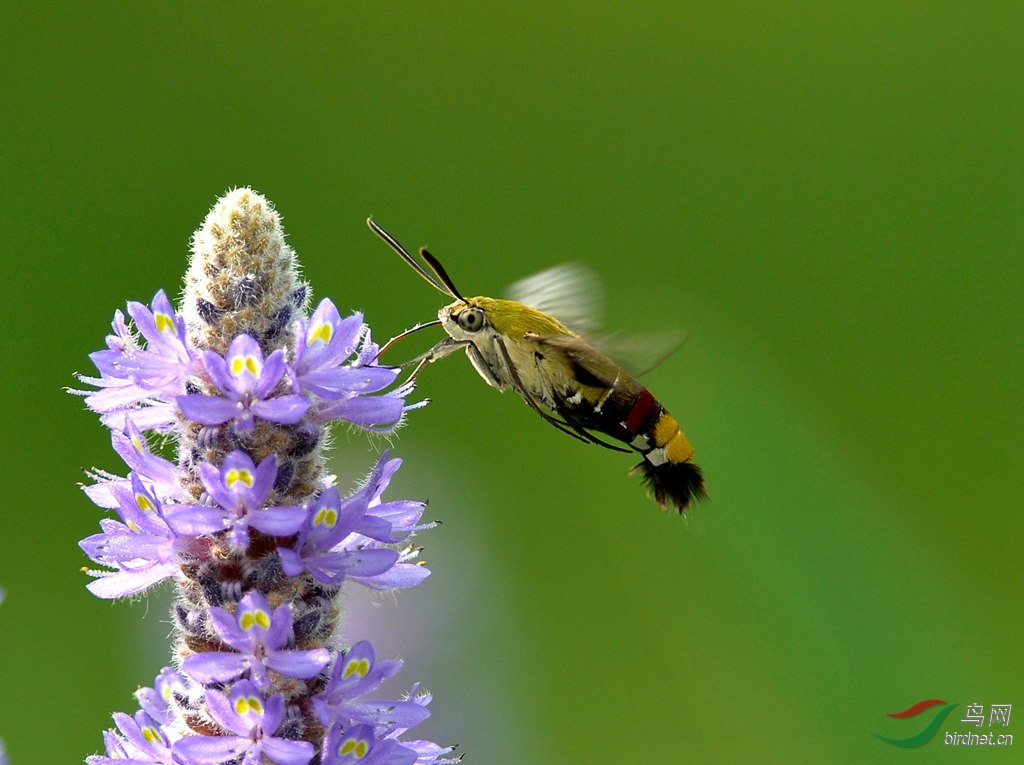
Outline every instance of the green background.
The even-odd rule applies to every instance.
[[[0,518],[0,732],[16,764],[74,762],[99,749],[111,711],[135,711],[131,692],[168,662],[166,595],[114,606],[88,595],[77,540],[96,531],[100,514],[75,487],[84,465],[121,470],[105,432],[77,399],[60,392],[102,344],[114,309],[180,287],[191,233],[224,190],[250,184],[274,201],[317,295],[363,311],[380,339],[431,317],[443,301],[365,228],[370,213],[411,248],[428,243],[466,294],[496,294],[514,280],[564,260],[586,262],[607,284],[607,326],[634,331],[685,330],[687,344],[645,379],[694,442],[713,499],[683,520],[661,514],[627,473],[632,458],[580,444],[546,426],[514,396],[489,389],[460,355],[426,370],[419,391],[434,400],[393,442],[405,462],[390,496],[426,498],[443,527],[420,537],[434,576],[412,593],[352,601],[345,640],[373,636],[383,654],[404,656],[403,684],[419,680],[436,695],[424,736],[460,746],[468,763],[963,762],[966,754],[941,745],[942,730],[960,731],[965,704],[1014,704],[1015,747],[985,750],[975,761],[1008,761],[1024,744],[1022,496],[1024,492],[1024,51],[1022,3],[804,2],[521,4],[26,4],[6,9],[0,37],[0,222],[2,242],[4,496]],[[919,750],[896,749],[870,735],[911,736],[927,721],[886,718],[926,697],[959,702],[934,741]],[[334,466],[344,485],[365,473],[381,445],[339,431]],[[436,331],[393,352],[412,355],[438,338]]]

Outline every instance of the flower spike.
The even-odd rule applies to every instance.
[[[324,452],[329,424],[339,420],[372,432],[392,432],[418,404],[406,404],[412,385],[395,385],[398,370],[381,365],[360,312],[343,318],[331,300],[324,300],[307,316],[309,287],[299,279],[295,254],[285,242],[278,215],[267,200],[250,189],[236,189],[220,199],[194,237],[182,308],[177,309],[160,289],[148,306],[134,301],[116,314],[104,349],[91,354],[99,376],[78,378],[95,390],[77,392],[111,431],[111,442],[130,472],[124,476],[93,470],[85,493],[96,505],[117,514],[100,522],[101,531],[81,541],[81,549],[99,566],[88,589],[101,598],[131,597],[167,580],[174,583],[175,667],[162,670],[152,686],[135,693],[141,708],[132,716],[118,713],[104,737],[105,754],[87,757],[88,764],[157,763],[168,765],[355,763],[366,765],[452,764],[451,749],[400,736],[428,716],[425,697],[370,701],[363,697],[401,667],[397,661],[377,660],[368,641],[342,651],[336,634],[341,622],[341,590],[346,581],[375,589],[414,586],[430,572],[414,563],[410,537],[435,525],[422,522],[423,502],[382,497],[401,462],[384,452],[360,487],[344,493],[327,474]]]

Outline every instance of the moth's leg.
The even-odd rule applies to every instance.
[[[484,357],[475,345],[470,341],[462,341],[467,344],[466,349],[467,353],[471,358],[474,367],[489,385],[500,390],[508,386],[500,381]]]
[[[633,450],[624,449],[606,441],[602,440],[592,433],[579,425],[566,421],[566,424],[585,439],[602,447],[609,449],[613,452],[624,452],[629,455]],[[559,410],[554,410],[559,414],[565,417]]]
[[[521,379],[511,360],[503,339],[499,335],[496,339],[497,346],[500,350],[511,381],[511,386],[537,414],[550,424],[565,433],[584,442],[592,440],[587,433],[565,422],[561,421],[544,411],[523,384]]]
[[[447,356],[463,347],[475,350],[470,340],[457,341],[451,338],[447,338],[437,344],[425,353],[399,365],[403,369],[415,365],[412,372],[403,384],[407,384],[415,380],[422,368],[428,363],[432,363]]]

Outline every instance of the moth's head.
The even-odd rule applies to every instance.
[[[458,300],[442,308],[437,314],[446,332],[456,340],[474,339],[493,332],[513,341],[522,339],[527,335],[573,335],[571,331],[556,318],[516,301],[480,296]]]
[[[459,299],[441,308],[438,313],[438,317],[448,335],[457,340],[463,340],[472,339],[491,325],[486,307],[480,303],[487,298]]]

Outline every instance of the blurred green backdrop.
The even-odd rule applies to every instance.
[[[1019,705],[1005,733],[1018,733],[1016,747],[986,749],[977,761],[1008,762],[1024,743],[1021,497],[1024,493],[1024,217],[1024,4],[758,2],[673,3],[69,4],[8,6],[0,36],[0,226],[3,232],[3,462],[9,475],[0,529],[0,730],[15,763],[77,762],[98,749],[111,711],[135,711],[131,692],[168,663],[165,597],[113,605],[88,595],[77,540],[95,531],[100,514],[76,488],[83,465],[122,470],[98,421],[61,390],[101,344],[114,308],[180,287],[189,237],[220,193],[250,184],[275,202],[317,295],[363,311],[380,339],[432,316],[442,301],[365,228],[369,213],[410,247],[429,243],[466,294],[493,294],[520,277],[567,259],[588,263],[608,284],[608,326],[630,330],[685,329],[687,344],[645,380],[677,417],[695,445],[713,499],[685,521],[662,515],[627,474],[631,458],[579,444],[546,426],[514,396],[493,392],[460,356],[426,370],[419,392],[434,399],[393,442],[405,462],[391,495],[427,498],[445,526],[422,537],[434,575],[417,591],[371,600],[353,597],[347,640],[369,636],[436,695],[425,736],[459,745],[469,763],[963,762],[964,753],[942,745],[942,731],[979,732],[958,722],[968,703]],[[923,723],[885,717],[927,697],[959,702],[934,741],[912,752],[870,735],[911,736]],[[344,483],[363,475],[374,460],[362,435],[339,433],[335,466]],[[437,336],[407,345],[410,356]]]

